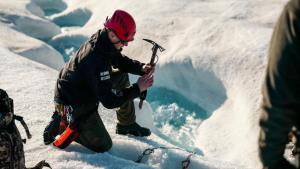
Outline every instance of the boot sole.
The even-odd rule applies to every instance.
[[[142,135],[142,133],[137,131],[133,131],[123,130],[116,130],[116,134],[125,135],[130,135],[142,137],[146,137],[151,135],[151,131],[150,134],[146,135]]]

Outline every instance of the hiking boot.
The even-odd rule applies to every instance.
[[[126,125],[128,126],[121,125],[118,123],[116,127],[116,133],[121,135],[125,135],[129,134],[131,135],[144,137],[145,136],[149,136],[151,135],[151,131],[147,128],[141,127],[139,124],[135,123],[134,123],[130,125]]]
[[[66,129],[67,125],[66,121],[64,119],[63,121],[60,115],[59,115],[57,111],[56,110],[53,114],[50,122],[46,127],[43,134],[44,142],[45,145],[49,145],[50,144],[54,141],[56,136],[59,134],[60,134]]]

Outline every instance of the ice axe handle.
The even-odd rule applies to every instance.
[[[148,90],[144,91],[140,94],[140,98],[139,107],[141,109],[143,105],[143,101],[146,99],[147,93],[147,91]]]
[[[165,50],[164,48],[159,45],[155,42],[151,40],[147,39],[142,39],[144,40],[152,44],[153,44],[152,50],[152,54],[150,62],[151,66],[152,65],[156,64],[154,63],[157,56],[157,54],[156,56],[157,52],[158,48],[161,52]],[[143,105],[143,101],[146,99],[147,95],[147,91],[148,90],[144,91],[140,94],[140,98],[139,107],[141,109]]]

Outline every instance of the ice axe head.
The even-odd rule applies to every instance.
[[[158,49],[161,51],[159,52],[163,52],[165,49],[155,42],[151,40],[147,39],[142,39],[152,44],[153,45],[152,50],[153,54],[152,52],[152,56],[151,59],[150,64],[154,64],[155,57],[158,56],[156,54]]]

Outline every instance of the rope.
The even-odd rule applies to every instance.
[[[158,149],[156,148],[148,148],[143,151],[143,152],[138,158],[135,162],[140,163],[143,158],[145,155],[149,155],[154,152],[155,149]]]
[[[190,160],[191,156],[195,154],[195,152],[191,153],[190,153],[185,160],[182,161],[182,169],[188,169],[188,168],[190,164]]]
[[[182,164],[182,169],[188,169],[188,168],[190,164],[190,159],[192,155],[197,154],[194,152],[188,151],[180,148],[174,147],[165,147],[161,146],[159,147],[149,148],[145,149],[141,155],[139,155],[138,159],[134,162],[140,163],[141,163],[141,162],[144,157],[144,156],[152,154],[155,151],[153,150],[160,149],[164,149],[166,150],[175,149],[183,151],[190,153],[189,154],[186,159],[181,162]]]

